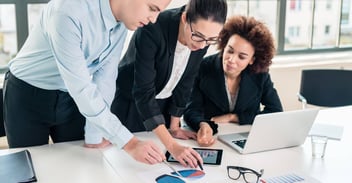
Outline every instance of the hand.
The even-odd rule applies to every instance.
[[[198,160],[199,162],[199,163],[203,164],[203,161],[201,157],[198,152],[197,152],[193,149],[191,147],[187,147],[179,145],[179,144],[176,143],[172,145],[172,149],[168,149],[169,151],[175,159],[181,163],[184,167],[190,166],[192,168],[196,168],[198,165]]]
[[[215,143],[215,139],[213,137],[213,131],[211,127],[207,123],[203,122],[201,122],[200,127],[197,134],[197,141],[200,146],[210,146],[214,144]]]
[[[154,164],[159,163],[166,159],[166,158],[163,152],[159,149],[157,145],[156,145],[151,141],[141,141],[139,140],[135,137],[133,137],[123,148],[126,152],[130,154],[134,159],[140,162],[148,164]]]
[[[197,137],[196,133],[192,131],[184,130],[178,127],[175,129],[170,129],[169,131],[172,136],[176,138],[185,140],[192,139],[196,139]]]
[[[84,143],[84,147],[89,148],[104,148],[110,145],[111,143],[107,140],[104,138],[103,138],[102,142],[98,144],[88,144]]]
[[[239,122],[238,118],[236,114],[228,113],[229,114],[225,114],[217,116],[211,118],[211,121],[214,121],[216,123],[227,123],[232,122],[236,123]]]

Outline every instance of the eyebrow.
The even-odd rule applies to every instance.
[[[242,52],[240,52],[239,55],[244,55],[249,56],[249,54]],[[232,46],[228,45],[228,47],[229,47],[233,50],[235,50]]]
[[[154,4],[153,4],[148,5],[153,9],[155,9],[160,12],[161,10],[158,6]]]

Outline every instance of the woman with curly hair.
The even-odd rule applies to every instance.
[[[219,35],[219,41],[218,45],[219,53],[204,58],[202,63],[192,91],[191,99],[187,107],[184,117],[189,126],[197,132],[197,141],[199,145],[206,146],[212,145],[215,141],[212,135],[217,132],[217,123],[225,123],[252,124],[256,115],[259,114],[283,111],[281,103],[278,95],[268,72],[275,52],[275,48],[273,38],[268,28],[262,22],[258,21],[252,17],[235,16],[228,19]]]

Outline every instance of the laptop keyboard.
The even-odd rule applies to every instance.
[[[242,148],[244,148],[246,141],[246,139],[241,140],[233,141],[231,142],[241,147]]]

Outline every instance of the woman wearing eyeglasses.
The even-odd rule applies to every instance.
[[[199,66],[210,44],[216,44],[218,40],[218,35],[221,30],[226,19],[227,9],[226,0],[190,0],[186,6],[162,12],[154,25],[149,24],[137,30],[134,34],[129,45],[128,49],[119,66],[119,74],[116,82],[117,88],[114,101],[111,108],[112,112],[116,114],[121,121],[127,128],[133,132],[146,131],[153,131],[158,137],[170,153],[184,166],[197,167],[197,160],[202,164],[202,159],[196,151],[189,147],[182,146],[175,141],[172,137],[183,139],[196,139],[196,133],[180,129],[180,118],[184,111],[190,96],[191,90],[195,76],[198,72]]]
[[[215,141],[212,135],[217,132],[217,123],[226,123],[251,124],[257,114],[276,112],[283,111],[282,106],[278,95],[268,72],[271,61],[275,53],[274,41],[268,28],[262,23],[251,17],[235,16],[228,19],[219,35],[218,53],[205,58],[200,66],[199,73],[195,80],[190,102],[185,112],[184,117],[189,126],[197,132],[197,142],[203,146],[211,146]]]

